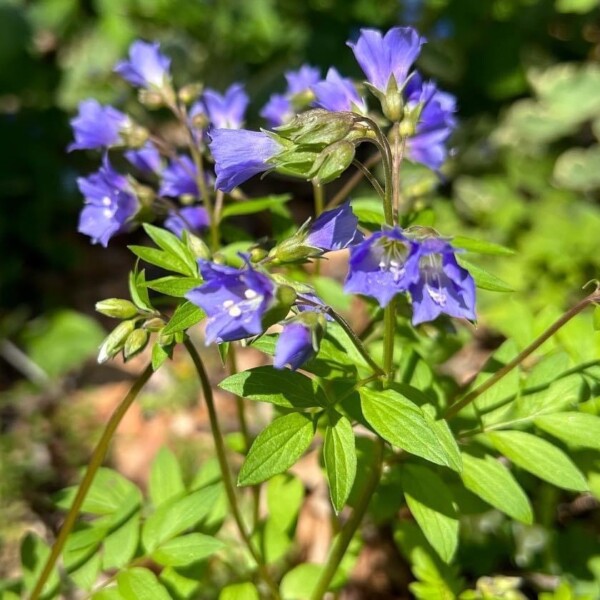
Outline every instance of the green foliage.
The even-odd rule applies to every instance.
[[[314,420],[309,416],[299,413],[292,413],[276,419],[254,440],[239,475],[238,481],[239,485],[251,485],[259,483],[277,474],[284,472],[290,467],[302,456],[309,446],[313,438],[315,430]]]

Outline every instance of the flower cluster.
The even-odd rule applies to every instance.
[[[427,81],[413,68],[425,40],[411,27],[396,27],[384,34],[374,29],[362,29],[357,40],[348,44],[367,79],[360,86],[331,67],[323,79],[319,70],[308,65],[286,73],[286,93],[273,95],[260,113],[274,131],[243,129],[250,98],[241,83],[233,83],[223,94],[195,83],[176,90],[171,73],[171,62],[157,43],[137,41],[131,45],[128,58],[116,64],[114,71],[139,91],[140,102],[149,108],[164,107],[170,110],[185,132],[186,147],[169,145],[121,111],[89,99],[81,103],[72,124],[75,139],[68,150],[100,150],[103,154],[101,170],[77,181],[85,199],[78,230],[105,246],[114,235],[129,231],[141,222],[158,220],[181,241],[172,239],[169,244],[179,243],[197,257],[201,284],[186,293],[186,298],[206,313],[206,343],[222,343],[261,336],[271,325],[282,325],[274,353],[274,367],[297,369],[317,353],[331,316],[328,308],[306,284],[300,285],[271,272],[273,267],[319,259],[328,252],[349,249],[349,267],[343,290],[373,298],[384,308],[400,293],[411,299],[414,326],[442,315],[475,320],[475,287],[472,277],[457,261],[453,245],[436,234],[415,228],[403,229],[396,224],[391,206],[386,214],[386,224],[378,231],[362,231],[348,201],[305,222],[294,234],[255,253],[249,246],[242,268],[229,265],[217,253],[220,241],[218,228],[224,202],[244,197],[236,189],[254,176],[274,170],[322,185],[339,177],[355,159],[356,145],[371,141],[391,155],[391,142],[403,137],[403,157],[439,172],[447,157],[447,142],[456,125],[454,97]],[[113,169],[108,153],[120,153],[133,172],[126,176]],[[378,101],[380,110],[372,114],[367,99],[367,90]],[[211,231],[211,250],[200,239],[208,227]],[[394,165],[384,160],[388,175]],[[380,126],[389,126],[389,140]]]

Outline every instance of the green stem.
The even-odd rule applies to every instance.
[[[360,339],[346,320],[334,310],[330,307],[327,307],[326,311],[342,328],[359,353],[360,353],[376,375],[381,376],[385,375],[385,371],[381,369],[381,368],[370,355]],[[314,306],[320,306],[315,303]]]
[[[450,406],[447,410],[444,416],[447,419],[452,418],[464,408],[473,402],[482,394],[489,389],[520,364],[530,355],[574,317],[582,311],[589,305],[595,303],[600,302],[600,290],[597,289],[591,294],[569,309],[537,338],[523,350],[512,360],[494,374],[479,386],[470,392],[460,400]]]
[[[354,188],[359,184],[365,173],[361,170],[359,170],[351,176],[329,202],[325,208],[326,211],[334,208],[343,202]],[[365,161],[364,166],[369,169],[377,164],[382,158],[381,152],[376,152]]]
[[[85,474],[63,524],[42,571],[30,596],[30,600],[37,600],[41,595],[44,587],[63,549],[68,537],[74,526],[84,501],[93,482],[94,478],[106,455],[111,440],[122,419],[142,388],[153,373],[152,365],[148,365],[135,382],[128,393],[111,416],[92,455]]]
[[[242,397],[235,395],[237,414],[241,432],[244,440],[245,452],[249,451],[252,441],[249,433],[245,411],[245,405]],[[254,530],[258,524],[260,503],[260,486],[256,485],[251,487],[253,499],[253,514],[252,529]],[[238,373],[235,349],[235,343],[230,343],[228,358],[229,360],[229,376]]]
[[[359,527],[367,510],[368,506],[380,480],[383,454],[383,441],[378,438],[376,442],[376,454],[373,466],[352,514],[341,530],[334,543],[329,554],[327,561],[309,600],[322,600],[326,593],[348,548],[351,541]]]
[[[384,363],[383,368],[386,376],[385,381],[386,386],[389,386],[393,380],[394,376],[394,352],[395,340],[396,318],[396,307],[395,298],[392,298],[384,310]]]
[[[226,450],[215,407],[212,389],[202,359],[188,337],[184,344],[193,362],[199,377],[208,412],[211,430],[214,440],[216,453],[229,505],[241,537],[257,565],[260,576],[270,589],[272,595],[276,600],[280,599],[278,588],[268,571],[261,555],[254,545],[242,519],[238,505],[235,490],[226,456]]]
[[[376,178],[370,171],[368,167],[356,159],[355,158],[352,162],[353,165],[358,168],[369,182],[380,197],[383,200],[385,194],[379,182]]]
[[[313,180],[312,182],[313,190],[314,204],[314,208],[315,218],[319,217],[319,216],[324,210],[325,200],[324,187],[320,184]]]

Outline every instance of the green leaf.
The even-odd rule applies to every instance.
[[[131,517],[116,529],[106,536],[103,542],[103,559],[102,566],[103,570],[119,569],[125,566],[134,556],[138,546],[140,531],[140,512],[135,512]]]
[[[516,254],[514,251],[501,245],[486,241],[473,239],[463,236],[456,236],[450,241],[453,247],[465,250],[474,253],[490,255],[508,256]]]
[[[125,598],[119,591],[117,587],[110,587],[99,590],[92,595],[91,600],[125,600]]]
[[[331,423],[326,429],[323,450],[324,462],[329,484],[331,500],[336,512],[340,512],[348,499],[356,474],[357,461],[354,434],[350,421],[345,417],[338,414],[331,418]]]
[[[261,600],[257,589],[254,584],[247,582],[249,583],[243,583],[228,585],[221,590],[219,595],[218,600]]]
[[[73,580],[77,587],[89,592],[96,582],[101,569],[102,558],[100,554],[96,552],[82,565],[75,570],[69,573],[69,577]]]
[[[285,194],[287,195],[273,195],[262,198],[260,198],[231,203],[224,207],[222,214],[223,219],[233,216],[245,215],[252,214],[277,207],[291,199],[291,195]]]
[[[444,562],[449,563],[456,550],[458,543],[459,521],[453,502],[452,494],[442,479],[435,472],[424,466],[408,464],[404,466],[401,472],[401,479],[405,497],[412,514],[419,525],[428,541]]]
[[[430,405],[422,406],[422,410],[426,418],[446,452],[450,462],[449,467],[458,473],[462,472],[462,459],[459,447],[447,421],[443,419],[435,419],[435,409]]]
[[[311,597],[322,570],[322,566],[314,563],[304,563],[295,567],[286,573],[281,581],[280,588],[282,600],[307,600]]]
[[[534,424],[547,433],[565,442],[570,445],[600,450],[600,417],[591,414],[579,412],[563,412],[538,417],[534,419]]]
[[[589,488],[584,476],[564,452],[547,441],[531,434],[520,431],[499,431],[486,434],[498,451],[514,463],[538,477],[563,489],[579,491],[587,491]]]
[[[304,498],[304,487],[301,481],[288,473],[275,476],[268,481],[266,488],[267,504],[269,515],[269,522],[274,523],[281,531],[289,531],[296,520]]]
[[[84,501],[81,512],[96,515],[112,515],[125,506],[134,507],[141,504],[141,492],[134,484],[112,469],[101,467],[97,472],[91,487]],[[70,508],[78,488],[73,486],[59,492],[55,495],[54,499],[57,506],[65,510]]]
[[[225,546],[223,542],[213,537],[199,533],[193,533],[169,540],[163,543],[151,553],[151,558],[162,566],[184,567],[200,561],[210,556]]]
[[[599,2],[598,0],[556,0],[555,4],[557,12],[570,13],[577,13],[584,14],[590,12],[598,6]]]
[[[180,465],[175,456],[168,448],[163,447],[158,452],[152,464],[149,480],[149,492],[150,498],[155,508],[157,508],[172,499],[182,495],[185,491]]]
[[[120,572],[117,576],[118,590],[125,600],[138,600],[142,599],[163,600],[172,600],[165,587],[161,585],[156,576],[149,570],[144,568],[136,567]]]
[[[196,258],[189,248],[175,235],[168,230],[146,223],[142,225],[146,232],[153,241],[163,250],[179,260],[187,266],[189,275],[193,277],[198,274],[198,268]]]
[[[255,367],[233,375],[220,382],[219,387],[241,397],[269,403],[288,408],[302,409],[322,406],[326,406],[327,402],[322,392],[314,380],[294,371],[276,369],[271,366]]]
[[[167,325],[162,330],[162,334],[165,335],[174,334],[185,330],[202,320],[206,316],[203,310],[194,304],[188,301],[185,301],[177,307]]]
[[[151,552],[168,540],[191,528],[208,518],[223,489],[219,483],[199,490],[179,499],[174,499],[162,505],[153,513],[147,519],[142,530],[142,543],[147,552]]]
[[[514,518],[527,524],[531,524],[533,520],[532,508],[526,495],[509,470],[497,460],[487,454],[484,458],[479,458],[463,453],[463,470],[461,477],[466,488],[497,509]]]
[[[192,289],[202,284],[203,280],[196,277],[189,277],[167,276],[147,282],[146,286],[151,289],[163,294],[175,297],[183,297]]]
[[[383,392],[362,388],[360,392],[361,404],[364,416],[368,422],[381,437],[393,445],[432,462],[445,466],[451,466],[454,462],[438,438],[436,432],[424,415],[421,409],[394,390],[390,389]]]
[[[177,257],[159,249],[143,246],[131,245],[127,247],[138,257],[147,263],[157,266],[166,270],[176,272],[186,276],[195,275],[195,273],[191,273],[188,265]]]
[[[152,347],[152,352],[151,359],[153,371],[157,371],[164,363],[168,359],[171,357],[172,349],[170,346],[168,347],[163,346],[156,341]]]
[[[594,309],[593,316],[593,324],[594,330],[599,331],[600,331],[600,305],[596,305]]]
[[[458,263],[464,268],[468,270],[475,282],[476,286],[482,289],[499,292],[513,292],[515,290],[501,279],[467,260],[458,254],[457,259]]]
[[[131,298],[135,305],[140,309],[152,312],[154,310],[149,300],[148,291],[146,287],[145,273],[144,269],[138,272],[136,266],[136,270],[130,272],[129,277],[129,290]]]
[[[25,590],[31,591],[36,583],[41,574],[43,568],[50,553],[50,549],[46,542],[33,533],[27,533],[21,543],[20,554],[21,552],[21,563]],[[57,569],[54,567],[43,589],[42,600],[52,598],[57,591],[60,583]]]
[[[314,435],[315,425],[311,417],[298,413],[294,413],[275,419],[254,441],[240,472],[238,480],[238,485],[251,485],[259,483],[277,474],[285,471],[290,467],[302,456],[309,446]]]

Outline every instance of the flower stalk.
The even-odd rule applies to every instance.
[[[94,480],[96,474],[103,462],[114,434],[129,408],[153,373],[152,365],[148,365],[134,383],[128,393],[111,416],[92,455],[85,474],[70,508],[40,575],[30,596],[30,600],[38,600],[42,594],[45,586],[73,528],[79,515],[82,506]]]

